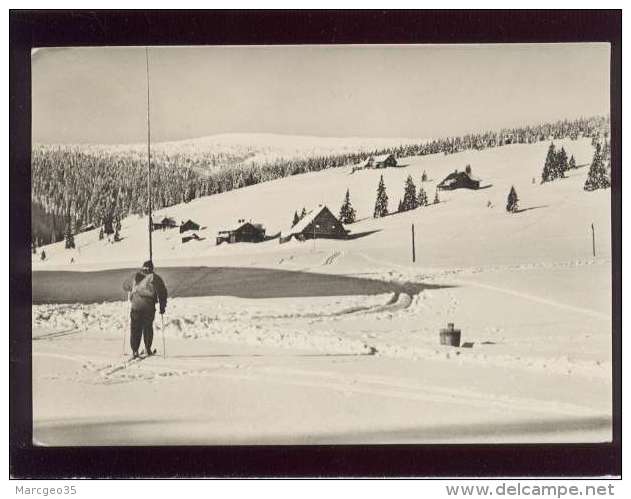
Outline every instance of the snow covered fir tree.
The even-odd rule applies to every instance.
[[[104,233],[106,235],[110,235],[114,233],[115,232],[114,227],[113,220],[113,216],[111,215],[107,215],[104,219],[103,223]]]
[[[560,177],[564,177],[569,167],[567,154],[563,146],[557,155],[557,166]]]
[[[352,206],[350,199],[350,193],[348,187],[347,189],[343,203],[340,209],[339,220],[344,224],[349,224],[354,223],[356,218],[356,214],[355,210]]]
[[[428,205],[428,197],[425,191],[422,187],[419,187],[418,196],[417,200],[418,206],[423,207]]]
[[[388,198],[383,178],[383,175],[381,175],[377,191],[377,197],[376,199],[373,217],[376,218],[385,217],[388,213]]]
[[[584,190],[589,191],[600,189],[605,189],[611,187],[610,172],[610,156],[608,143],[605,143],[605,147],[601,149],[600,143],[597,143],[595,149],[594,155],[588,172],[586,181],[584,186]]]
[[[66,227],[65,238],[65,248],[68,249],[74,249],[75,247],[74,237],[72,229],[72,225],[70,221],[69,220]]]
[[[515,213],[518,209],[518,200],[519,202],[514,186],[511,186],[511,187],[510,191],[508,195],[506,208],[507,212],[511,213]]]
[[[399,211],[405,211],[412,210],[418,207],[418,203],[416,197],[416,187],[410,174],[408,176],[405,183],[403,201],[402,199]]]
[[[561,171],[559,165],[559,158],[554,143],[551,143],[548,150],[544,166],[541,177],[541,182],[543,183],[553,181],[561,176]]]
[[[554,143],[551,143],[549,147],[544,166],[541,177],[541,182],[543,183],[552,181],[561,178],[565,178],[568,170],[576,167],[574,156],[572,156],[568,162],[568,157],[564,147],[557,151]]]

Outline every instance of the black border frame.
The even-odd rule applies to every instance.
[[[40,11],[11,10],[10,15],[10,138],[10,412],[10,478],[54,479],[78,477],[102,478],[285,477],[589,477],[621,474],[622,254],[621,172],[622,106],[622,10],[456,10],[324,10],[116,11],[106,10]],[[247,446],[181,447],[82,447],[48,448],[32,446],[31,326],[30,182],[31,121],[30,106],[30,53],[31,47],[107,45],[174,45],[332,44],[595,42],[611,43],[612,218],[613,408],[613,442],[604,444],[492,445]]]

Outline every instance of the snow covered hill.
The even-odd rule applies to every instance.
[[[235,154],[246,150],[250,155],[245,163],[255,161],[260,163],[280,158],[301,158],[325,155],[370,151],[407,144],[425,143],[428,139],[414,138],[401,138],[325,137],[260,133],[231,133],[186,140],[160,143],[156,145],[156,150],[168,153],[184,153],[191,154],[209,152],[226,152]]]
[[[195,200],[154,213],[154,221],[168,215],[178,221],[191,219],[205,227],[197,233],[204,240],[182,243],[178,229],[153,232],[154,259],[157,267],[188,264],[207,265],[252,265],[265,266],[288,265],[345,268],[349,271],[360,271],[381,262],[392,268],[411,266],[411,225],[415,224],[417,260],[414,269],[460,268],[570,261],[592,258],[591,223],[595,225],[597,256],[609,256],[610,190],[586,192],[582,189],[593,152],[589,139],[557,141],[557,147],[564,146],[568,155],[574,155],[579,168],[570,172],[568,178],[541,185],[539,179],[549,143],[517,145],[450,155],[400,158],[401,168],[351,172],[351,166],[289,177]],[[278,239],[256,244],[247,243],[215,245],[216,232],[242,219],[264,224],[270,236],[290,226],[295,211],[308,210],[323,204],[338,214],[347,187],[359,221],[347,227],[356,238],[343,241],[327,240],[279,245]],[[122,241],[113,244],[98,240],[98,230],[76,235],[76,250],[65,250],[63,241],[44,247],[47,258],[42,262],[36,254],[33,259],[33,270],[114,268],[139,265],[148,254],[147,219],[133,216],[122,220]],[[463,170],[468,163],[482,182],[480,190],[439,191],[440,203],[379,219],[372,218],[378,179],[383,174],[392,213],[402,197],[406,176],[411,175],[418,187],[423,186],[432,202],[438,182],[455,169]],[[510,215],[504,210],[510,186],[516,186],[521,213]],[[421,175],[425,170],[429,180],[421,184]]]
[[[170,156],[182,155],[193,160],[211,155],[218,157],[225,157],[231,161],[246,164],[253,162],[262,163],[282,158],[286,159],[301,158],[349,153],[368,152],[409,144],[417,144],[427,142],[426,138],[393,137],[379,138],[355,137],[326,137],[264,133],[226,133],[183,140],[152,143],[151,149],[154,154]],[[140,157],[146,156],[147,146],[145,142],[136,144],[113,144],[109,145],[93,144],[41,144],[42,147],[51,147],[72,148],[104,154],[129,154]]]

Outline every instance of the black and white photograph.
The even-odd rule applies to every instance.
[[[32,445],[38,447],[393,445],[610,444],[614,438],[613,248],[619,236],[612,228],[612,192],[611,43],[597,41],[521,43],[149,44],[137,45],[33,47],[30,53],[31,102],[30,205]]]

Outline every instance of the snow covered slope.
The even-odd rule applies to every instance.
[[[304,267],[343,267],[350,271],[360,271],[381,262],[389,266],[411,266],[411,225],[415,224],[417,260],[414,269],[451,268],[561,262],[591,258],[591,223],[595,224],[597,256],[609,256],[610,190],[586,192],[582,189],[593,152],[589,139],[558,141],[581,167],[569,173],[569,178],[542,185],[538,181],[549,143],[504,146],[499,148],[448,155],[400,158],[401,168],[352,172],[350,166],[290,177],[204,198],[162,210],[154,215],[154,221],[168,215],[178,221],[191,219],[205,227],[197,234],[205,239],[182,244],[178,229],[154,232],[153,249],[156,266],[192,264],[203,265],[248,265],[269,266],[293,264]],[[277,239],[257,244],[215,245],[216,232],[240,219],[265,224],[269,236],[290,226],[294,212],[324,204],[337,214],[347,187],[358,216],[357,222],[347,227],[357,238],[344,241],[318,240],[314,246],[311,242],[280,245]],[[63,242],[44,247],[47,257],[43,263],[36,254],[33,259],[33,270],[113,268],[138,265],[148,256],[147,219],[133,216],[122,221],[122,241],[113,244],[98,240],[98,230],[76,235],[77,250],[65,250]],[[477,190],[439,191],[440,203],[379,219],[372,218],[378,180],[383,173],[388,195],[390,211],[394,211],[403,195],[404,181],[409,174],[433,202],[436,184],[455,169],[463,170],[469,163],[474,175],[481,178],[483,189]],[[510,215],[504,209],[511,184],[515,186],[523,212]],[[429,181],[420,183],[423,170],[427,173]]]

